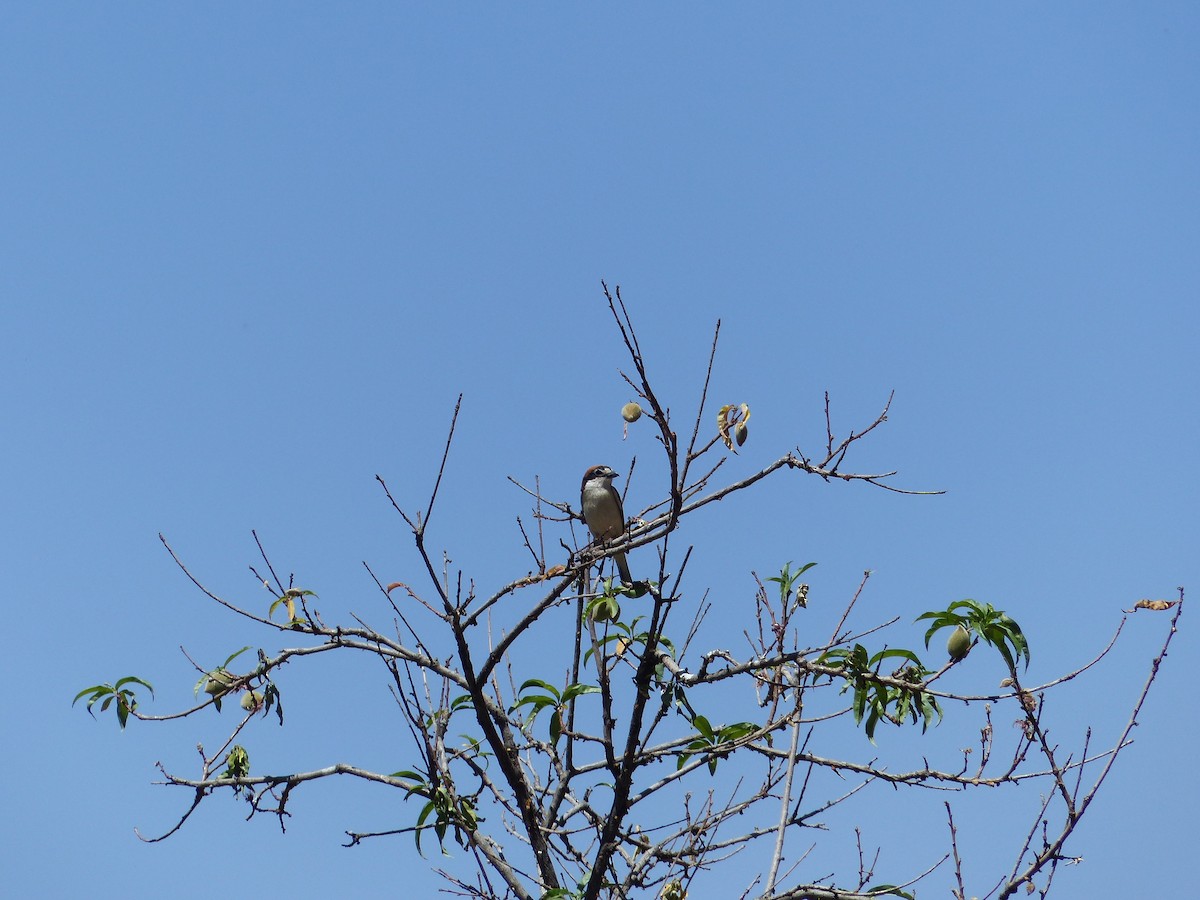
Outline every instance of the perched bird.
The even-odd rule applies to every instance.
[[[625,532],[625,519],[621,497],[611,482],[619,475],[606,465],[597,465],[589,468],[584,474],[581,487],[581,505],[583,517],[594,538],[601,543],[619,538]],[[623,584],[630,585],[634,583],[631,577],[624,551],[612,554]]]

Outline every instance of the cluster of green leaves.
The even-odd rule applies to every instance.
[[[268,612],[268,618],[273,618],[275,612],[281,606],[285,609],[288,619],[287,625],[292,628],[298,628],[308,624],[307,620],[297,615],[296,606],[296,601],[309,596],[318,597],[314,591],[290,588],[272,603]]]
[[[221,777],[232,779],[249,777],[250,768],[248,752],[240,745],[235,745],[230,750],[226,760],[227,768]]]
[[[415,795],[425,798],[426,802],[417,818],[414,830],[416,848],[419,854],[424,857],[421,847],[421,836],[424,831],[432,829],[437,837],[443,854],[448,856],[444,844],[447,833],[453,828],[455,841],[463,848],[468,847],[468,835],[474,832],[483,820],[477,813],[475,801],[469,797],[456,797],[447,786],[430,784],[420,773],[408,770],[392,773],[390,777],[408,779],[414,783],[408,787],[405,799]],[[433,823],[426,822],[433,815]]]
[[[882,650],[872,655],[861,643],[849,648],[836,648],[828,651],[818,658],[818,664],[841,670],[846,681],[842,692],[853,688],[854,696],[852,706],[856,724],[865,721],[864,732],[873,743],[876,725],[885,720],[901,726],[909,717],[914,724],[921,721],[923,733],[935,717],[939,723],[943,713],[936,699],[924,690],[923,681],[932,672],[925,668],[918,656],[910,650],[898,648]],[[894,671],[886,683],[877,677],[884,662],[896,659],[906,662]]]
[[[706,754],[707,765],[711,775],[715,773],[720,759],[726,756],[732,751],[734,743],[744,738],[755,731],[757,726],[750,722],[741,722],[714,728],[705,716],[697,714],[691,719],[691,723],[697,730],[698,736],[687,745],[686,751],[680,754],[677,761],[677,770],[682,769],[693,755]]]
[[[865,735],[873,742],[878,723],[887,721],[899,726],[908,721],[921,724],[923,731],[942,720],[943,711],[936,699],[925,690],[925,682],[933,673],[911,649],[887,648],[873,654],[860,643],[852,646],[830,649],[817,658],[818,665],[837,670],[845,682],[841,691],[853,690],[852,710],[857,724],[863,724]],[[988,604],[968,599],[954,602],[944,610],[925,612],[916,621],[931,620],[925,636],[926,649],[935,633],[944,628],[954,628],[959,638],[949,650],[956,661],[966,655],[971,635],[996,648],[1012,671],[1023,657],[1027,667],[1030,659],[1028,643],[1019,625],[1005,613]],[[793,573],[790,560],[777,576],[765,580],[779,586],[779,600],[783,608],[805,608],[807,599],[807,585],[800,583],[800,577],[816,564],[810,562]],[[899,665],[885,677],[882,672],[884,664]],[[831,682],[837,676],[828,673]],[[963,644],[966,649],[958,649],[957,644]],[[702,740],[708,738],[701,729]]]
[[[780,601],[781,608],[785,609],[789,607],[790,599],[794,591],[796,598],[796,605],[800,608],[807,608],[808,585],[800,583],[801,576],[818,564],[810,561],[794,573],[790,571],[791,561],[789,560],[784,566],[779,576],[770,577],[765,580],[779,585]]]
[[[932,620],[925,636],[925,644],[927,648],[933,635],[941,629],[960,627],[978,636],[984,642],[995,647],[1004,659],[1012,673],[1023,656],[1027,668],[1030,661],[1030,656],[1028,643],[1019,625],[1003,611],[995,609],[992,605],[969,599],[953,602],[946,610],[926,612],[915,621]]]
[[[528,706],[530,710],[526,725],[531,728],[538,714],[543,710],[549,708],[552,712],[549,729],[551,743],[556,745],[561,735],[564,714],[571,701],[580,696],[600,692],[599,686],[580,683],[568,685],[561,691],[549,683],[539,679],[527,679],[518,690],[520,697],[509,712]],[[530,688],[538,688],[545,693],[524,693]]]
[[[128,676],[110,684],[106,683],[88,687],[80,691],[73,700],[73,706],[83,697],[90,695],[86,707],[90,715],[95,716],[93,708],[99,702],[101,712],[107,711],[114,704],[119,726],[123,729],[126,725],[129,715],[137,709],[138,703],[133,685],[141,686],[149,690],[152,697],[154,693],[153,687],[147,682],[135,676]]]
[[[649,639],[649,633],[645,631],[638,631],[637,628],[644,617],[638,616],[628,623],[613,621],[608,624],[607,631],[597,639],[594,645],[584,652],[584,663],[589,662],[594,653],[611,645],[615,646],[615,656],[621,656],[632,646],[638,645],[645,646]],[[664,635],[659,635],[655,648],[660,648],[674,656],[675,651],[673,642]],[[660,677],[665,673],[660,665],[659,669]]]

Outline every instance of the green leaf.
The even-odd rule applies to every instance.
[[[227,668],[234,659],[251,648],[249,644],[229,655],[220,668]]]
[[[111,685],[102,684],[89,687],[82,690],[77,694],[72,702],[72,707],[81,698],[89,694],[94,694],[98,696],[113,689]]]
[[[140,685],[148,689],[153,697],[154,690],[152,686],[147,682],[135,676],[127,676],[116,681],[115,688],[120,691],[125,684],[134,683]]]
[[[889,895],[896,896],[910,900],[915,900],[915,895],[908,892],[904,891],[897,886],[889,884],[882,884],[866,888],[865,893],[880,896],[885,896]]]
[[[758,728],[755,724],[748,722],[743,722],[730,725],[721,729],[719,733],[722,740],[733,742],[741,739],[755,732]]]
[[[999,618],[999,625],[1007,632],[1009,639],[1017,653],[1018,660],[1023,655],[1026,660],[1026,668],[1030,664],[1030,656],[1028,642],[1022,630],[1016,621],[1002,613]]]
[[[479,819],[473,803],[469,798],[463,798],[459,804],[459,812],[463,827],[469,832],[474,832],[477,828]]]
[[[412,770],[402,770],[388,774],[388,777],[393,778],[403,778],[410,779],[417,782],[424,783],[424,777],[422,774]]]
[[[921,661],[918,656],[908,649],[896,648],[894,649],[887,649],[880,651],[870,658],[869,667],[873,668],[888,659],[902,658],[921,666]]]
[[[568,686],[564,691],[562,695],[562,701],[564,704],[576,698],[576,697],[600,692],[599,686],[580,683],[576,683]]]
[[[519,700],[511,709],[516,710],[523,706],[528,706],[532,707],[534,711],[534,715],[541,710],[548,706],[555,707],[559,706],[558,698],[545,695],[530,695]]]
[[[560,698],[560,693],[557,688],[549,683],[539,679],[528,679],[522,684],[518,690],[519,694],[523,692],[529,687],[534,686],[539,687],[549,692],[556,699]]]
[[[436,804],[431,799],[423,808],[418,816],[414,830],[414,835],[417,852],[424,858],[423,852],[421,849],[421,836],[425,820],[430,814],[436,810]]]
[[[868,700],[868,690],[865,682],[859,681],[855,687],[855,694],[853,704],[853,713],[856,724],[861,722],[865,713]]]
[[[874,732],[879,720],[879,713],[877,708],[873,707],[864,727],[865,733],[871,743],[875,743],[874,738]]]

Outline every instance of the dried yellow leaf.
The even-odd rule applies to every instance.
[[[1141,599],[1134,605],[1134,609],[1148,609],[1154,611],[1164,611],[1178,605],[1179,601]]]
[[[729,433],[730,426],[729,413],[734,407],[731,405],[723,405],[718,412],[717,421],[718,433],[728,449],[733,450],[733,443]]]

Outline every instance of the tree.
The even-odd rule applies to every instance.
[[[273,594],[267,610],[242,609],[208,590],[164,541],[180,569],[216,604],[297,644],[271,654],[258,648],[255,664],[237,663],[246,646],[216,666],[196,665],[198,703],[178,713],[158,717],[141,712],[138,694],[151,686],[135,676],[79,692],[90,711],[114,709],[120,723],[187,718],[238,695],[243,716],[217,752],[201,751],[200,772],[192,778],[163,770],[167,783],[191,791],[191,804],[158,842],[178,831],[204,799],[228,790],[245,798],[252,815],[273,814],[283,828],[293,792],[314,781],[350,775],[398,791],[413,804],[410,819],[387,832],[347,832],[349,846],[390,835],[411,834],[419,852],[435,842],[463,850],[445,876],[458,894],[477,897],[560,898],[718,896],[703,880],[737,852],[759,853],[761,868],[742,896],[839,900],[880,896],[911,897],[934,870],[948,871],[955,896],[968,897],[951,804],[944,801],[946,846],[906,871],[879,875],[857,829],[858,871],[803,881],[786,853],[869,784],[887,784],[922,803],[930,788],[965,792],[1038,781],[1043,796],[1030,822],[1013,824],[1013,865],[988,885],[987,896],[1008,897],[1023,889],[1048,894],[1071,837],[1128,740],[1182,614],[1182,600],[1140,601],[1142,608],[1175,613],[1117,742],[1096,752],[1088,743],[1066,751],[1048,737],[1049,696],[1092,664],[1039,686],[1022,683],[1032,643],[1005,611],[968,598],[919,615],[925,645],[915,650],[885,643],[882,635],[899,629],[899,617],[856,630],[847,625],[870,576],[867,572],[824,639],[809,639],[807,564],[782,563],[779,575],[757,580],[755,623],[746,632],[747,652],[706,644],[706,604],[680,599],[692,548],[676,549],[679,524],[718,501],[744,502],[745,495],[789,474],[813,475],[825,482],[859,481],[894,492],[893,472],[861,473],[846,469],[851,448],[886,421],[892,398],[868,426],[837,439],[826,397],[826,444],[817,457],[793,449],[744,479],[721,481],[722,465],[748,441],[750,408],[744,403],[719,406],[713,431],[708,396],[720,331],[718,321],[697,409],[684,447],[653,384],[622,294],[603,285],[605,298],[633,369],[625,379],[638,398],[621,409],[626,422],[648,421],[668,471],[664,499],[645,510],[617,540],[588,546],[573,503],[522,485],[533,501],[536,532],[524,537],[537,569],[482,594],[465,572],[451,572],[430,547],[430,528],[458,423],[457,405],[428,503],[421,513],[402,510],[381,477],[383,492],[412,531],[426,586],[374,578],[396,625],[386,633],[361,620],[328,626],[320,617],[314,591],[280,579],[260,542],[266,576],[251,571]],[[285,663],[344,653],[367,654],[383,663],[414,748],[410,767],[385,774],[345,764],[281,775],[256,775],[246,743],[259,720],[283,717],[278,673]],[[901,771],[876,758],[872,747],[879,727],[939,726],[946,717],[967,733],[978,727],[977,754]],[[941,688],[940,679],[972,653],[994,653],[1008,674],[1000,689],[965,695]],[[642,547],[658,551],[655,577],[626,585],[593,574],[613,554]],[[538,643],[535,625],[545,617],[572,617],[575,641],[557,649]],[[847,719],[859,729],[857,751],[829,737]],[[1012,735],[996,733],[993,718],[1016,719]],[[933,638],[946,639],[946,662],[940,649],[928,650]],[[737,709],[734,721],[718,721],[719,710]]]

